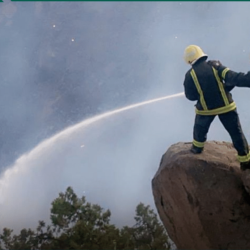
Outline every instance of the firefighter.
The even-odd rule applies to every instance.
[[[202,153],[209,129],[210,126],[216,116],[218,116],[221,122],[231,137],[233,144],[238,153],[238,158],[242,170],[250,169],[250,155],[247,141],[242,130],[235,103],[230,92],[235,87],[232,85],[225,86],[222,78],[219,75],[217,70],[207,62],[208,55],[204,53],[200,47],[196,45],[189,45],[184,52],[184,60],[191,65],[191,69],[188,70],[185,76],[184,85],[185,94],[186,98],[192,101],[197,101],[196,106],[196,113],[193,131],[193,143],[190,151],[195,154]],[[222,76],[227,71],[222,71]]]

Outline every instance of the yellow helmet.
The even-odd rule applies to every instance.
[[[188,64],[192,64],[198,60],[199,58],[203,57],[207,57],[207,53],[206,55],[199,46],[195,45],[190,45],[187,47],[186,48],[184,52],[184,59]]]

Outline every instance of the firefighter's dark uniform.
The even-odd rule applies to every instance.
[[[223,66],[219,61],[210,61],[207,63],[217,69],[219,75],[225,82],[225,86],[231,87],[232,88],[236,86],[239,87],[250,87],[250,72],[249,70],[246,74],[240,72],[238,73],[231,70],[227,67]]]
[[[197,100],[196,109],[196,114],[193,132],[193,147],[198,152],[203,150],[204,144],[207,138],[207,134],[210,126],[217,114],[221,122],[230,135],[234,146],[238,153],[238,160],[242,163],[249,162],[250,158],[249,150],[247,141],[242,130],[237,111],[236,110],[236,105],[232,98],[230,91],[235,87],[232,85],[225,86],[224,83],[219,74],[225,76],[228,70],[227,69],[223,69],[219,72],[213,67],[206,62],[206,57],[202,57],[195,62],[190,70],[186,73],[184,83],[185,94],[187,98],[192,101]]]

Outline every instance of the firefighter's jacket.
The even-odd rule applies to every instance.
[[[217,115],[229,112],[236,109],[236,105],[232,98],[232,96],[230,92],[234,86],[225,86],[224,82],[219,76],[217,71],[211,66],[207,64],[206,58],[201,58],[194,64],[190,70],[186,73],[184,83],[185,95],[189,100],[193,101],[197,100],[196,107],[196,114],[203,115]]]
[[[244,73],[238,73],[233,71],[226,67],[222,65],[218,68],[218,73],[221,78],[226,81],[225,82],[226,86],[231,87],[236,87],[234,86],[243,87],[250,87],[250,72],[249,70],[246,74]]]

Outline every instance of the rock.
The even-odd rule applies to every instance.
[[[242,172],[236,157],[237,153],[231,143],[221,142],[207,142],[203,154],[195,155],[190,152],[191,143],[178,143],[171,146],[163,156],[159,168],[152,181],[152,187],[155,203],[160,217],[170,237],[179,249],[250,249],[250,197],[246,190],[250,188],[250,170]],[[243,183],[247,186],[245,190]]]
[[[242,178],[243,184],[247,192],[250,194],[250,170],[247,169],[242,176]]]

